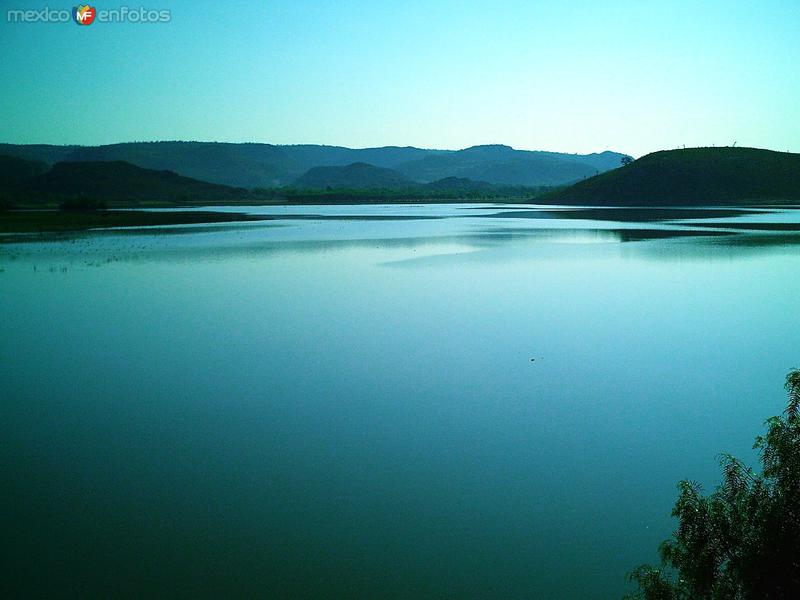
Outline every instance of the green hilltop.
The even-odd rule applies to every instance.
[[[539,198],[536,202],[560,204],[644,206],[651,205],[765,204],[795,203],[800,201],[800,154],[750,148],[714,147],[660,151],[649,154],[623,167],[587,179]]]

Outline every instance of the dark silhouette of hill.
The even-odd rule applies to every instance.
[[[314,166],[345,166],[359,161],[387,168],[405,161],[416,159],[436,151],[396,147],[353,149],[333,146],[305,145],[280,146],[268,144],[164,141],[166,142],[138,142],[96,146],[0,145],[0,153],[40,160],[50,164],[61,161],[124,161],[145,168],[157,170],[170,170],[195,179],[239,187],[274,187],[287,185]]]
[[[159,171],[146,169],[121,161],[108,162],[61,162],[54,165],[52,169],[29,180],[26,191],[28,201],[50,202],[78,197],[96,198],[114,202],[159,201],[202,201],[229,200],[246,197],[246,190],[205,182],[182,176],[170,171]]]
[[[423,199],[496,198],[502,197],[533,198],[539,203],[638,206],[664,206],[800,202],[800,155],[749,148],[701,148],[655,152],[625,166],[588,178],[571,186],[542,195],[546,190],[539,186],[499,183],[497,172],[509,172],[517,168],[517,151],[505,146],[481,146],[457,152],[433,155],[412,162],[431,164],[446,161],[472,165],[462,171],[481,170],[484,180],[449,175],[420,184],[401,173],[404,163],[395,169],[359,162],[338,166],[315,166],[297,178],[293,187],[250,190],[212,183],[180,175],[173,171],[148,169],[122,161],[59,161],[48,170],[46,162],[0,155],[0,199],[5,206],[16,204],[51,204],[78,198],[96,199],[118,204],[145,201],[161,202],[290,201],[359,201],[366,198],[372,201],[419,198]],[[408,149],[372,149],[386,160],[398,160],[409,154]],[[217,145],[201,144],[195,148],[197,161],[202,164],[202,154],[219,152]],[[325,147],[308,146],[303,150],[308,156],[326,154]],[[583,163],[558,160],[554,169],[566,169]],[[58,155],[52,148],[38,146],[48,157]],[[145,145],[159,154],[163,149],[159,144]],[[534,172],[534,167],[528,164],[518,167],[527,173]],[[274,146],[270,151],[280,155],[287,147]],[[232,151],[248,145],[222,145]],[[552,158],[539,156],[539,164]],[[25,146],[26,152],[36,154],[30,147]]]
[[[344,166],[354,163],[361,162],[384,168],[392,168],[404,162],[418,159],[428,155],[442,153],[448,151],[423,149],[412,147],[400,147],[392,146],[357,149],[353,149],[344,147],[306,144],[307,145],[295,145],[281,146],[296,163],[306,165],[305,170],[317,166]]]
[[[368,190],[384,192],[389,196],[396,193],[423,198],[432,197],[439,193],[449,197],[457,197],[460,193],[467,197],[473,197],[477,194],[485,194],[497,197],[504,195],[517,196],[524,192],[523,187],[491,183],[484,181],[475,181],[468,178],[448,177],[422,184],[410,180],[397,171],[364,163],[355,163],[342,167],[314,167],[294,182],[293,187],[298,190]],[[528,191],[533,195],[535,190],[532,186]]]
[[[19,195],[25,191],[30,180],[36,176],[45,172],[48,168],[44,162],[32,160],[28,160],[14,156],[0,155],[0,194],[8,200]]]
[[[143,168],[174,171],[188,177],[231,186],[268,188],[288,185],[312,168],[322,166],[343,166],[360,162],[378,167],[395,169],[412,181],[426,183],[448,177],[460,177],[496,183],[518,185],[562,185],[619,166],[622,155],[612,152],[584,155],[549,152],[522,151],[499,145],[478,146],[456,151],[387,146],[375,148],[354,149],[336,146],[164,141],[160,142],[138,142],[96,146],[19,145],[0,144],[0,153],[43,161],[50,165],[63,161],[125,161]]]
[[[448,177],[424,184],[424,187],[429,190],[434,191],[438,190],[450,192],[457,191],[471,192],[484,191],[491,191],[499,187],[484,181],[476,181],[466,178]]]
[[[300,188],[314,188],[318,189],[333,188],[364,189],[397,188],[414,184],[395,170],[375,166],[370,164],[360,162],[344,166],[320,166],[312,168],[294,182],[294,186]]]
[[[522,151],[500,145],[474,146],[473,147],[451,153],[431,155],[399,165],[397,169],[411,179],[426,182],[446,177],[462,177],[496,184],[537,186],[542,185],[563,185],[619,166],[622,154],[611,152],[588,155],[574,155],[550,152]]]
[[[27,145],[7,144],[0,144],[0,145],[0,154],[10,156],[21,158],[32,161],[43,162],[49,165],[65,160],[81,146],[66,145],[26,144]]]
[[[460,178],[447,178],[426,184],[415,183],[393,170],[358,162],[344,167],[315,167],[302,176],[294,187],[244,189],[205,182],[179,175],[171,171],[145,169],[123,161],[58,162],[49,169],[45,163],[0,155],[0,209],[18,206],[59,206],[81,210],[105,207],[110,203],[116,206],[135,206],[141,202],[170,204],[186,202],[199,203],[260,202],[384,202],[416,199],[426,201],[456,201],[460,199],[512,198],[525,199],[540,195],[549,189],[518,186],[504,186]]]
[[[645,156],[622,168],[601,174],[539,198],[537,202],[563,204],[648,206],[653,205],[687,205],[800,202],[800,154],[779,152],[752,148],[715,147],[660,151]]]

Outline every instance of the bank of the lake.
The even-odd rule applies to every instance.
[[[13,210],[0,213],[0,234],[17,233],[32,233],[65,232],[104,228],[202,224],[253,221],[260,221],[270,218],[265,216],[255,216],[242,213],[210,211],[159,211],[125,210],[73,211],[47,210]]]

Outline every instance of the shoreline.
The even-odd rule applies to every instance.
[[[551,206],[543,204],[513,202],[507,200],[488,202],[463,201],[459,202],[343,202],[327,204],[293,203],[245,204],[185,204],[178,206],[160,203],[146,206],[116,206],[102,210],[72,211],[48,207],[22,208],[0,211],[0,235],[50,234],[76,232],[97,229],[148,227],[176,225],[193,225],[271,221],[286,217],[282,215],[254,214],[243,212],[227,212],[229,208],[296,206],[380,206],[450,204],[474,204],[519,206],[529,204],[533,210]],[[798,205],[730,205],[723,206],[652,206],[644,207],[622,206],[601,206],[587,207],[563,205],[552,205],[561,218],[585,218],[628,221],[633,220],[651,221],[654,215],[661,221],[702,216],[703,210],[718,213],[707,216],[730,217],[756,212],[779,210],[798,210]],[[740,227],[747,229],[777,231],[797,231],[797,224],[744,223],[705,223],[709,228]],[[511,211],[496,216],[523,218],[528,215]],[[640,216],[641,210],[653,214]],[[562,214],[564,208],[572,209]]]
[[[226,212],[189,210],[185,211],[159,211],[120,209],[113,209],[98,211],[64,211],[47,209],[5,211],[0,214],[0,234],[25,234],[71,232],[98,229],[122,227],[145,227],[156,226],[268,221],[272,217],[265,215],[250,215],[243,213],[230,213]]]

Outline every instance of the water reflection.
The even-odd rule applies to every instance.
[[[149,597],[178,585],[186,597],[621,597],[628,569],[648,559],[675,524],[668,518],[678,479],[688,477],[713,486],[720,450],[748,459],[762,418],[784,408],[783,375],[800,357],[798,233],[703,228],[702,221],[547,219],[491,217],[505,206],[252,208],[275,217],[266,228],[252,224],[179,228],[180,235],[151,230],[87,232],[69,238],[0,244],[0,315],[0,373],[4,406],[0,435],[8,581],[33,596]],[[392,215],[402,210],[433,219],[318,219],[312,215]],[[775,210],[775,221],[797,220],[796,213]],[[724,217],[727,224],[757,216]]]
[[[227,211],[242,210],[269,219],[262,222],[252,222],[86,231],[68,234],[9,236],[0,241],[0,264],[7,269],[11,258],[42,263],[57,261],[95,266],[121,261],[197,260],[224,261],[231,257],[342,251],[350,249],[407,250],[413,255],[384,263],[411,261],[429,255],[460,255],[459,260],[501,258],[517,253],[515,259],[553,258],[552,245],[589,246],[584,250],[569,249],[570,254],[597,255],[597,243],[633,245],[625,256],[637,253],[647,256],[712,259],[715,251],[754,253],[794,247],[799,238],[791,233],[800,229],[800,210],[711,209],[645,209],[550,207],[523,207],[498,212],[495,205],[421,205],[417,206],[383,206],[223,207]],[[510,251],[497,251],[500,245],[514,246]]]
[[[630,222],[654,222],[681,219],[699,219],[737,217],[755,214],[760,214],[773,211],[761,211],[745,209],[707,208],[569,208],[562,207],[556,210],[540,207],[536,209],[505,211],[482,215],[488,218],[569,219]]]

